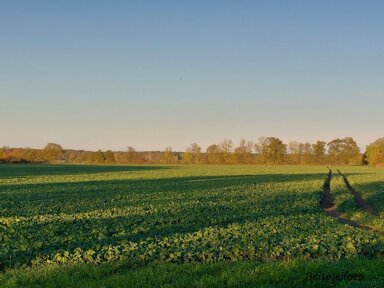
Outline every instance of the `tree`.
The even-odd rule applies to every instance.
[[[129,163],[133,163],[135,162],[137,157],[137,153],[133,147],[129,146],[127,148],[126,157],[126,161]]]
[[[379,138],[374,142],[368,145],[365,152],[366,158],[369,164],[375,166],[384,164],[384,138]]]
[[[347,137],[342,139],[337,138],[328,143],[328,153],[331,163],[336,164],[361,164],[361,159],[360,150],[355,141],[351,137]]]
[[[104,155],[105,159],[104,162],[107,164],[111,164],[115,163],[115,158],[113,152],[111,150],[107,150],[105,153],[105,157]]]
[[[230,163],[231,161],[231,156],[233,149],[233,144],[232,140],[228,139],[224,139],[220,144],[220,148],[222,151],[223,155],[223,159],[225,163]]]
[[[236,162],[240,164],[246,164],[251,163],[252,159],[252,153],[253,147],[254,145],[252,141],[248,141],[245,139],[241,139],[238,147],[235,148],[235,152]]]
[[[307,142],[300,145],[301,156],[300,161],[301,164],[311,164],[312,160],[312,156],[313,154],[312,145],[309,143]]]
[[[224,162],[224,160],[223,153],[219,145],[215,144],[212,145],[211,145],[206,149],[207,159],[208,163],[213,164],[219,164]]]
[[[10,148],[6,146],[5,146],[0,149],[0,162],[8,162],[9,158],[9,154]]]
[[[259,139],[259,143],[255,145],[256,151],[260,153],[262,156],[263,162],[269,164],[279,164],[283,163],[286,154],[287,149],[286,144],[285,144],[278,138],[272,137],[269,137],[265,138],[261,138]]]
[[[48,143],[43,150],[44,160],[50,163],[52,163],[59,160],[62,160],[63,149],[61,146],[61,145],[54,143]]]
[[[289,154],[296,155],[294,154],[299,154],[299,147],[300,143],[296,141],[290,141],[287,146],[287,153]]]
[[[325,157],[326,155],[326,142],[322,141],[318,141],[314,144],[312,144],[313,155],[314,155],[316,163],[319,164],[324,164]]]
[[[67,159],[69,163],[73,163],[77,162],[77,156],[75,151],[72,151],[68,154]]]
[[[94,163],[99,164],[103,164],[105,160],[105,158],[103,152],[100,150],[96,151],[98,152],[93,152],[92,155],[92,160],[90,160]]]
[[[300,162],[300,156],[299,149],[300,143],[296,141],[290,141],[287,146],[287,154],[288,163],[291,164],[299,164]]]
[[[197,164],[200,163],[201,157],[201,148],[198,144],[194,143],[187,148],[185,153],[183,159],[185,163],[193,164]]]
[[[172,147],[166,147],[164,152],[163,155],[164,162],[167,164],[171,164],[175,163],[175,157],[172,150]]]

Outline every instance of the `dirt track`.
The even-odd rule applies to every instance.
[[[350,184],[347,178],[344,174],[342,174],[340,170],[337,170],[339,174],[343,177],[344,182],[347,188],[351,193],[353,195],[356,202],[360,207],[363,210],[375,216],[379,216],[379,214],[374,207],[373,207],[361,197],[361,196]]]
[[[331,187],[330,186],[332,178],[332,170],[330,169],[326,180],[323,186],[323,196],[320,202],[320,206],[324,210],[326,214],[336,219],[341,223],[367,230],[372,230],[371,228],[354,221],[342,217],[340,213],[336,210],[337,206],[335,205],[331,191]]]

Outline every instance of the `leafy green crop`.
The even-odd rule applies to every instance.
[[[233,261],[246,259],[259,260],[290,259],[298,257],[336,259],[353,257],[358,255],[373,256],[382,252],[384,240],[382,235],[340,224],[337,220],[326,216],[319,206],[322,185],[327,171],[324,167],[228,166],[96,166],[0,165],[0,260],[2,267],[70,263],[99,263],[122,259],[129,259],[141,261],[196,262]],[[382,170],[371,169],[368,174],[363,167],[348,168],[363,178],[374,173],[376,181],[383,181],[384,177]]]

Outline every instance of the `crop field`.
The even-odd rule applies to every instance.
[[[356,259],[380,259],[384,246],[384,169],[361,167],[337,167],[345,174],[356,191],[377,210],[378,215],[372,215],[359,207],[343,182],[343,178],[334,171],[331,187],[337,209],[343,217],[350,219],[374,230],[346,225],[326,214],[319,204],[328,169],[322,166],[112,166],[0,165],[0,263],[2,271],[23,271],[27,269],[48,269],[47,267],[71,267],[78,264],[102,265],[130,261],[149,268],[155,263],[169,262],[178,265],[218,265],[224,263],[288,263],[294,261],[352,261]]]

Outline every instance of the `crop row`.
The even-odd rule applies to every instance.
[[[308,173],[300,167],[251,167],[247,166],[221,167],[176,167],[153,170],[131,171],[102,172],[98,166],[96,175],[86,167],[82,175],[49,175],[49,166],[45,166],[49,177],[35,173],[27,175],[12,178],[9,173],[0,186],[0,260],[2,267],[33,265],[47,265],[55,263],[98,263],[120,259],[129,259],[143,261],[196,262],[229,261],[248,259],[266,260],[277,259],[289,259],[299,257],[336,259],[361,255],[372,257],[382,252],[384,242],[382,236],[341,224],[325,215],[318,205],[325,168],[313,166]],[[69,177],[81,177],[85,181],[67,181]],[[24,171],[20,171],[14,175],[21,175]],[[59,168],[55,166],[55,174]]]

